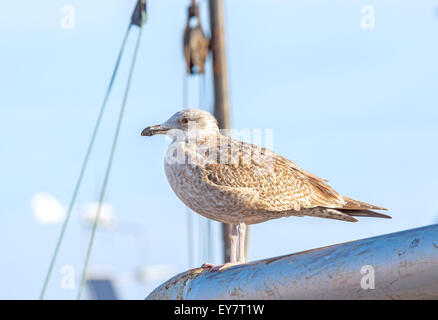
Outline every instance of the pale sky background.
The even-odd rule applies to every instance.
[[[308,217],[280,219],[251,227],[249,259],[255,260],[436,223],[438,215],[438,81],[438,1],[350,1],[227,0],[226,5],[227,48],[233,128],[274,129],[274,150],[309,171],[328,179],[333,187],[340,193],[389,208],[392,220],[363,218],[356,224]],[[0,99],[0,299],[38,298],[61,226],[63,208],[68,204],[90,136],[135,0],[58,0],[0,2]],[[144,138],[139,135],[145,126],[162,122],[182,107],[182,83],[184,66],[181,44],[188,0],[150,0],[138,59],[106,198],[108,216],[114,216],[115,224],[108,229],[98,231],[91,261],[94,270],[117,278],[117,290],[124,299],[142,299],[165,279],[144,283],[132,281],[130,277],[139,267],[150,266],[176,274],[201,264],[204,257],[197,252],[195,265],[188,266],[186,215],[184,206],[173,193],[164,176],[163,159],[167,144],[163,137]],[[47,298],[72,299],[76,296],[90,230],[80,223],[82,215],[91,209],[98,196],[126,81],[129,62],[138,30],[133,29],[92,157],[47,293]],[[205,96],[203,105],[199,107],[198,78],[190,79],[190,106],[211,110],[211,91]],[[361,7],[371,4],[375,9],[375,30],[361,29]],[[72,5],[75,10],[75,30],[63,30],[60,25],[63,5]],[[61,267],[72,265],[76,276],[76,289],[61,289]],[[218,224],[213,223],[215,250],[210,262],[221,263]],[[44,208],[53,213],[43,225],[37,220]],[[205,227],[205,221],[194,215],[196,242],[200,237],[197,224]],[[207,89],[211,89],[211,75],[206,75]]]

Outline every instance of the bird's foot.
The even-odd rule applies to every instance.
[[[207,270],[211,272],[219,272],[234,266],[242,264],[238,262],[235,263],[227,263],[220,265],[216,265],[209,263],[204,263],[202,266],[202,268]]]

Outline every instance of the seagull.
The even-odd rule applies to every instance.
[[[145,128],[142,132],[141,136],[151,136],[161,134],[167,135],[171,140],[165,156],[164,167],[167,179],[174,192],[183,203],[195,212],[207,218],[232,225],[229,237],[231,244],[230,262],[217,266],[207,263],[202,266],[211,271],[221,271],[231,266],[246,262],[244,244],[246,225],[260,223],[273,219],[292,216],[306,216],[333,219],[357,223],[356,217],[392,218],[387,215],[379,213],[372,210],[388,210],[382,207],[351,199],[338,193],[328,185],[326,180],[302,169],[293,162],[265,148],[233,139],[221,133],[216,120],[209,112],[198,109],[185,109],[176,113],[164,123]]]

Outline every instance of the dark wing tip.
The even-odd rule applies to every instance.
[[[343,196],[344,201],[346,202],[342,209],[351,210],[370,210],[368,209],[377,210],[382,210],[387,211],[388,209],[386,208],[374,205],[360,201],[356,200]]]
[[[372,217],[379,218],[392,219],[392,217],[388,215],[375,212],[371,210],[353,210],[337,209],[340,211],[346,214],[351,216],[366,217]]]

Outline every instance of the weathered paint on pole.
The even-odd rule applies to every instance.
[[[190,270],[174,277],[154,290],[146,299],[438,299],[438,224],[428,226],[351,242],[254,262],[232,267],[221,272],[210,272],[201,268]]]

